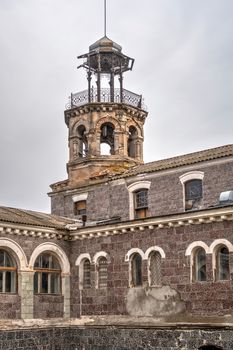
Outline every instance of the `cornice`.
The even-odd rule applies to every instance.
[[[92,227],[78,228],[75,231],[73,226],[71,231],[69,239],[74,240],[82,240],[88,238],[90,239],[100,237],[116,235],[122,235],[131,232],[139,231],[143,231],[147,229],[152,230],[157,229],[172,228],[195,225],[206,224],[217,222],[229,221],[233,220],[233,206],[229,207],[210,209],[192,212],[185,212],[167,216],[150,218],[134,221],[136,220],[125,222],[112,224]]]

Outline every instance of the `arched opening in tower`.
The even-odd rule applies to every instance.
[[[114,139],[114,125],[108,122],[103,124],[102,124],[101,128],[100,147],[100,154],[103,155],[113,155],[115,154]]]
[[[133,126],[130,126],[129,129],[128,146],[128,156],[132,158],[136,158],[137,156],[137,151],[136,147],[137,143],[138,135],[137,129]]]
[[[80,125],[77,129],[78,136],[77,153],[78,157],[86,157],[87,155],[88,150],[88,146],[86,134],[86,129],[84,125]]]

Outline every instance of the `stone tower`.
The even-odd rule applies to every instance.
[[[78,57],[84,61],[78,68],[82,68],[86,71],[88,86],[87,90],[80,92],[71,95],[69,103],[65,112],[65,121],[69,131],[69,160],[67,164],[68,179],[51,185],[52,191],[49,195],[52,199],[52,212],[62,215],[66,215],[60,198],[66,198],[68,193],[80,190],[98,180],[115,174],[122,173],[130,167],[143,163],[143,128],[147,113],[144,108],[141,96],[123,88],[123,74],[132,69],[135,60],[123,54],[122,47],[105,36],[89,47],[89,52]]]

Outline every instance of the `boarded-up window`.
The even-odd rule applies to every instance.
[[[203,197],[202,190],[202,180],[196,179],[188,181],[185,184],[185,210],[198,209],[201,203],[202,195]]]
[[[149,257],[150,278],[150,285],[160,285],[162,281],[161,266],[161,262],[162,262],[160,253],[158,252],[152,252]]]
[[[85,259],[83,263],[83,288],[90,288],[91,286],[91,268],[90,261],[87,259]]]
[[[104,257],[100,257],[98,261],[98,287],[101,288],[106,288],[107,286],[107,275],[108,277],[107,268],[107,259]]]
[[[84,200],[82,201],[78,201],[74,203],[74,215],[79,215],[77,216],[86,215],[86,201]]]

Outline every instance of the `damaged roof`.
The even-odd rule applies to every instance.
[[[75,220],[70,219],[50,214],[28,210],[21,209],[1,206],[0,209],[0,222],[6,222],[18,224],[23,224],[27,225],[36,226],[46,227],[58,229],[65,229],[67,224],[74,224]]]

